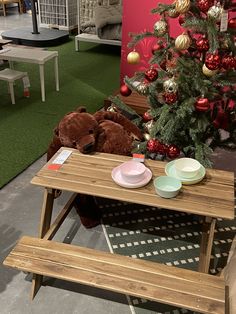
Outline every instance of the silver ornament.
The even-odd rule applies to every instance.
[[[162,20],[158,21],[154,24],[154,31],[156,35],[161,37],[162,36],[166,34],[167,30],[167,26],[168,26],[166,22]]]
[[[207,13],[208,17],[217,20],[215,21],[220,21],[223,10],[223,8],[222,7],[218,5],[213,5],[215,6],[210,7]]]
[[[145,132],[151,133],[152,129],[154,125],[154,121],[152,120],[149,121],[144,124],[144,129],[147,131]]]
[[[145,83],[140,83],[137,87],[138,94],[139,93],[143,95],[147,95],[148,93],[148,89],[149,89],[147,84]]]
[[[114,112],[118,112],[117,108],[113,105],[112,105],[108,107],[107,110],[107,111]]]
[[[151,137],[149,133],[144,133],[144,137],[146,141],[147,139],[147,141],[151,139]]]
[[[174,78],[173,78],[166,80],[163,84],[164,91],[168,93],[176,93],[178,90],[178,85],[175,81]]]

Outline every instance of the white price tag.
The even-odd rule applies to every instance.
[[[70,155],[71,155],[72,151],[68,150],[63,150],[54,160],[52,163],[55,164],[63,164]]]
[[[22,78],[22,79],[24,87],[25,88],[26,88],[30,87],[30,83],[28,75]]]
[[[227,31],[228,25],[228,11],[223,10],[222,15],[221,13],[220,28],[220,32],[224,32]]]

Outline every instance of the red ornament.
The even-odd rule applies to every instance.
[[[205,60],[205,64],[208,69],[212,70],[216,70],[220,67],[221,59],[220,61],[220,56],[218,54],[214,53],[208,53]]]
[[[182,24],[186,23],[185,22],[185,15],[180,15],[178,18],[179,23],[182,27]]]
[[[144,122],[147,122],[152,120],[153,118],[151,114],[147,111],[147,113],[146,111],[143,115],[143,118]]]
[[[127,97],[133,92],[131,90],[127,85],[123,84],[120,88],[120,94],[123,96]]]
[[[164,92],[164,98],[166,103],[168,104],[172,104],[176,102],[178,98],[178,94],[176,93],[170,93],[166,92],[165,94]]]
[[[196,40],[196,48],[201,52],[210,50],[209,49],[209,43],[208,39],[204,38],[200,38]]]
[[[231,99],[230,99],[227,105],[227,108],[230,112],[234,110],[235,108],[235,101]]]
[[[158,71],[154,68],[151,68],[145,71],[145,78],[149,81],[151,82],[157,79],[158,75]]]
[[[162,155],[165,155],[167,151],[167,146],[164,144],[160,142],[159,143],[157,146],[156,153],[158,153]]]
[[[147,143],[147,147],[146,145],[148,152],[153,153],[157,152],[158,144],[159,146],[159,141],[156,139],[150,139]]]
[[[231,18],[228,22],[228,27],[234,29],[236,28],[236,18]]]
[[[164,48],[164,45],[161,43],[157,43],[153,45],[152,50],[152,54],[155,54],[155,52],[160,50]]]
[[[197,3],[198,8],[203,12],[206,13],[209,9],[211,7],[214,5],[214,0],[198,0]]]
[[[195,108],[196,110],[201,112],[205,112],[209,109],[210,105],[209,100],[206,98],[199,98],[195,104]]]
[[[163,59],[160,63],[159,65],[162,70],[166,71],[167,67],[167,63],[166,59]]]
[[[167,149],[167,156],[172,159],[179,157],[180,153],[180,150],[176,145],[172,144],[168,146]]]
[[[222,62],[222,67],[226,70],[234,69],[236,66],[236,61],[234,57],[229,55],[225,55],[222,59],[221,64]]]

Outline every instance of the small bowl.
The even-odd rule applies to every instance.
[[[197,175],[201,167],[201,165],[197,160],[190,158],[179,158],[181,159],[177,159],[174,163],[176,173],[179,177],[186,178],[192,178]]]
[[[180,180],[173,177],[165,176],[159,176],[161,177],[157,177],[154,181],[154,186],[157,194],[162,197],[165,198],[172,198],[176,196],[179,192],[182,186],[182,184]]]
[[[132,161],[124,162],[124,163],[120,165],[120,169],[121,175],[124,180],[125,181],[129,183],[136,183],[140,181],[144,178],[144,174],[146,170],[146,168],[144,164],[140,162],[131,160]]]

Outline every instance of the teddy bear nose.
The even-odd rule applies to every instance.
[[[90,144],[86,144],[83,148],[83,149],[85,153],[91,153],[89,152],[93,151],[94,144],[92,143],[88,143]]]

